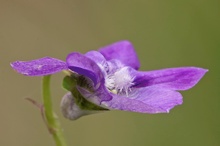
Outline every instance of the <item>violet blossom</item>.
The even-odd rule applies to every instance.
[[[47,57],[29,61],[16,61],[10,64],[16,71],[24,75],[31,76],[43,76],[53,74],[65,70],[68,72],[68,76],[64,82],[64,87],[69,91],[63,98],[61,102],[61,111],[65,117],[74,120],[84,115],[99,111],[108,110],[120,110],[152,114],[159,113],[167,113],[175,106],[182,104],[182,95],[177,91],[186,90],[191,88],[198,83],[198,82],[208,70],[196,67],[188,67],[170,68],[152,71],[138,71],[140,64],[132,44],[128,41],[120,41],[102,48],[97,51],[90,51],[85,54],[83,54],[76,52],[70,53],[67,57],[65,62],[58,59]]]

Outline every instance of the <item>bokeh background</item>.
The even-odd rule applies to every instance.
[[[85,52],[124,39],[130,40],[134,45],[141,61],[141,70],[149,70],[172,67],[187,66],[196,66],[209,69],[209,71],[197,86],[182,93],[184,97],[184,104],[175,108],[168,114],[151,115],[118,111],[113,111],[84,117],[76,121],[70,121],[62,117],[59,108],[60,99],[66,93],[60,86],[64,74],[60,73],[53,76],[52,83],[52,91],[54,108],[60,119],[68,144],[72,146],[159,146],[220,146],[220,140],[220,67],[219,63],[220,57],[220,0],[165,0],[61,0],[0,0],[0,89],[1,93],[0,102],[0,146],[53,146],[54,142],[46,129],[39,112],[33,105],[23,99],[29,97],[41,103],[41,77],[26,77],[18,74],[10,68],[9,63],[16,60],[29,60],[49,56],[65,60],[66,55],[73,51]]]

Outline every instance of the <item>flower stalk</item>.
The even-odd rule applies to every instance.
[[[50,92],[50,82],[51,76],[49,75],[47,76],[43,76],[42,88],[43,96],[44,112],[47,123],[48,129],[50,133],[51,133],[56,144],[56,146],[67,146],[63,135],[63,131],[61,127],[57,117],[53,111],[52,104],[52,102]]]

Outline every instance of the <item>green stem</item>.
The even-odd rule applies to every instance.
[[[56,115],[54,113],[52,107],[52,102],[50,92],[50,77],[52,76],[48,75],[50,76],[44,76],[43,79],[43,85],[42,83],[43,91],[43,98],[44,108],[45,116],[47,123],[48,128],[53,137],[56,144],[56,146],[66,146],[66,143],[63,134],[62,129]]]

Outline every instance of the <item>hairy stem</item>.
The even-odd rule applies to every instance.
[[[52,102],[50,92],[50,75],[43,77],[43,85],[42,83],[43,91],[43,96],[44,110],[45,116],[47,123],[48,128],[53,137],[56,144],[56,146],[66,146],[66,143],[63,134],[62,129],[59,122],[57,117],[53,111],[52,106]]]

